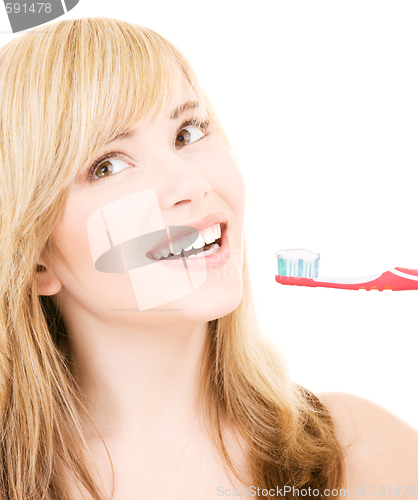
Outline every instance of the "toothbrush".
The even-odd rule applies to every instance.
[[[418,270],[400,267],[396,267],[388,271],[379,274],[363,277],[338,277],[332,278],[324,277],[318,278],[319,260],[321,256],[317,253],[303,249],[297,249],[293,250],[284,250],[278,251],[274,254],[277,259],[278,273],[275,277],[276,281],[281,284],[314,287],[323,287],[356,290],[391,290],[395,291],[406,290],[418,290]]]

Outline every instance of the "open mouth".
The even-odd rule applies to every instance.
[[[166,248],[151,252],[146,256],[154,260],[173,260],[185,257],[195,258],[210,255],[218,251],[222,244],[222,235],[226,227],[226,224],[216,224],[202,231],[199,231],[199,236],[195,242],[191,245],[189,241],[185,240],[173,243],[172,246],[174,253]],[[205,239],[214,240],[209,243],[206,242]],[[214,234],[216,230],[221,235]],[[193,247],[198,246],[197,249]]]

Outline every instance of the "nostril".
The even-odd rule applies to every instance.
[[[184,204],[185,203],[191,202],[193,200],[187,199],[183,199],[185,200],[181,200],[175,203],[175,206]]]

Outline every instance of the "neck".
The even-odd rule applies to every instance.
[[[71,350],[74,366],[74,376],[87,400],[87,407],[94,422],[103,438],[112,439],[127,437],[131,440],[146,441],[149,436],[162,436],[173,435],[188,427],[200,413],[200,397],[199,371],[208,334],[208,323],[192,324],[162,317],[161,321],[152,320],[148,327],[140,327],[120,321],[112,322],[100,320],[82,312],[68,314],[62,312],[67,331],[71,340]],[[89,431],[98,436],[91,426]]]

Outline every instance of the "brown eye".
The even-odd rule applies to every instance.
[[[178,134],[176,138],[175,145],[178,146],[184,146],[184,145],[189,143],[190,141],[191,136],[190,132],[186,129],[182,129]]]
[[[181,148],[186,145],[196,142],[205,136],[204,130],[206,129],[208,125],[203,124],[199,125],[192,125],[182,128],[177,134],[175,142],[175,146],[178,148]]]
[[[104,160],[99,163],[97,167],[94,166],[91,171],[93,180],[99,180],[97,179],[113,176],[118,173],[131,167],[131,165],[124,161],[116,158],[113,158],[108,160]]]
[[[95,173],[97,177],[102,178],[100,177],[105,177],[112,174],[113,170],[113,166],[111,162],[109,161],[105,161],[98,167]]]

